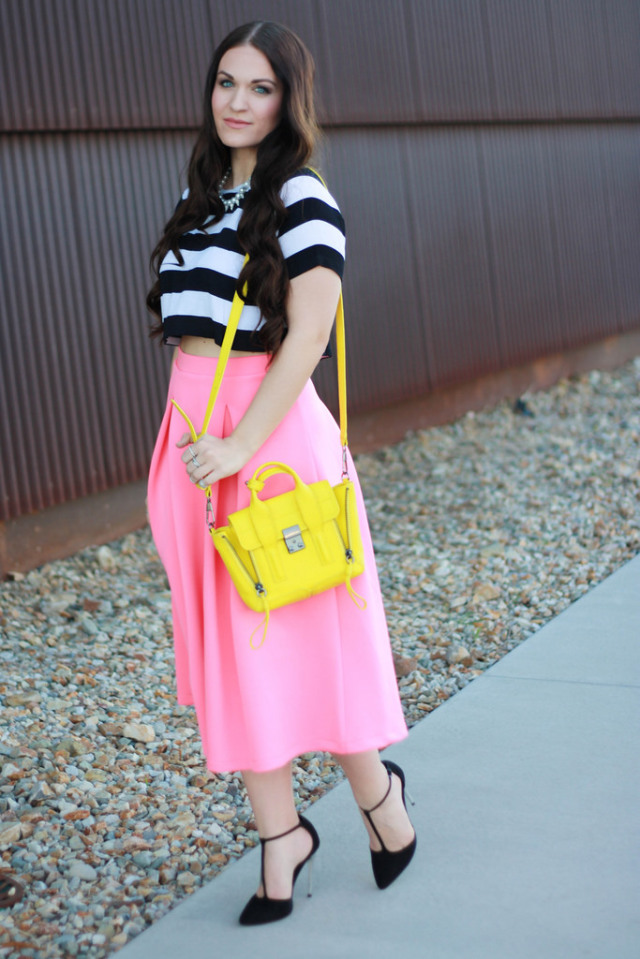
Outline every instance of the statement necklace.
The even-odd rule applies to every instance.
[[[220,196],[224,208],[227,213],[231,212],[239,206],[244,197],[250,189],[250,179],[241,184],[230,197],[227,198]],[[218,193],[222,194],[224,187],[233,171],[230,166],[218,185]]]

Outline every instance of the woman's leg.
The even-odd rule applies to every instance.
[[[254,814],[259,835],[262,839],[278,836],[296,826],[299,820],[294,799],[290,763],[278,769],[261,773],[242,771],[244,781]],[[264,869],[267,894],[270,899],[288,899],[292,893],[292,880],[294,869],[312,850],[312,838],[305,829],[297,829],[275,842],[268,842],[264,847]],[[264,896],[264,890],[261,882],[257,895]]]
[[[355,799],[360,809],[370,810],[382,800],[389,786],[389,773],[382,763],[377,749],[359,753],[335,755],[349,781]],[[389,795],[374,813],[375,823],[387,849],[392,852],[403,849],[412,842],[415,834],[402,800],[402,785],[397,775],[392,775]],[[369,834],[371,850],[377,851],[381,848],[380,843],[364,815],[363,820]]]

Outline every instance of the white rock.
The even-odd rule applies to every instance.
[[[57,613],[67,609],[78,601],[78,597],[77,593],[70,591],[65,591],[60,593],[50,596],[47,603],[48,609],[50,612]]]
[[[491,583],[484,583],[477,586],[474,592],[473,600],[474,604],[477,604],[484,601],[490,601],[499,598],[501,594],[501,588]]]
[[[99,631],[98,627],[92,618],[88,615],[84,615],[79,621],[81,627],[86,634],[91,636],[95,636]]]
[[[54,796],[55,794],[46,781],[39,781],[34,787],[29,796],[29,804],[36,804]]]
[[[7,846],[19,841],[21,837],[22,831],[21,822],[0,822],[0,846]]]
[[[125,723],[123,728],[122,735],[139,742],[150,743],[155,740],[155,732],[152,726],[148,724],[138,723]]]
[[[196,818],[194,814],[188,811],[178,813],[175,817],[172,818],[172,824],[178,827],[192,826],[196,823]]]
[[[115,556],[113,552],[107,545],[99,547],[96,555],[99,565],[106,571],[111,571],[115,569],[117,565]]]
[[[187,871],[183,871],[178,874],[177,879],[178,884],[182,886],[189,886],[195,884],[196,878],[191,872]]]
[[[447,655],[447,662],[452,665],[463,665],[468,666],[472,664],[473,660],[468,650],[464,646],[458,645],[448,650]]]
[[[71,860],[68,864],[68,877],[89,881],[93,881],[98,878],[98,873],[93,867],[81,860]]]
[[[17,774],[21,774],[21,768],[11,763],[6,763],[2,768],[0,775],[4,778],[9,778]]]

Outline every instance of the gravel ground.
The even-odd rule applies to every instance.
[[[204,767],[193,709],[175,705],[169,592],[147,529],[0,584],[0,867],[12,870],[28,887],[23,903],[0,914],[0,957],[105,956],[129,940],[257,841],[239,775],[214,776]],[[516,409],[506,403],[442,427],[411,434],[399,445],[356,459],[368,504],[406,717],[411,726],[640,550],[640,359],[613,373],[593,373],[563,381],[549,392],[524,396]],[[301,807],[314,802],[341,777],[328,756],[312,753],[293,767]]]

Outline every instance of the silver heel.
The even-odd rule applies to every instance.
[[[405,789],[405,793],[406,797],[410,800],[411,805],[415,806],[416,805],[415,801],[409,791]]]
[[[309,899],[312,895],[312,878],[313,862],[313,858],[308,860],[308,887],[307,896]]]

